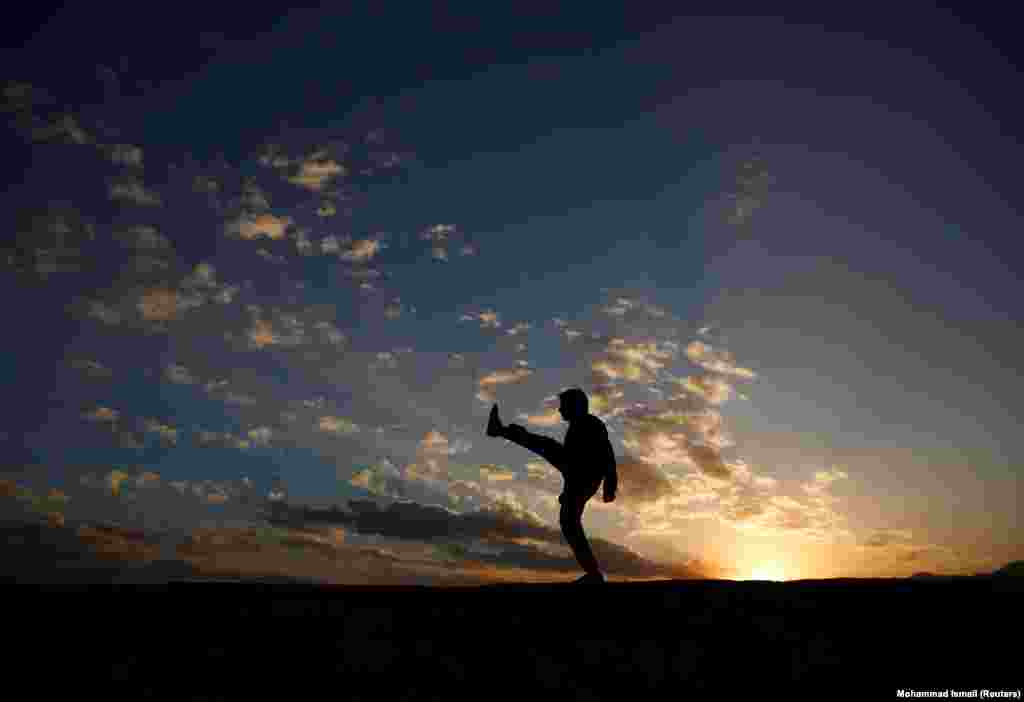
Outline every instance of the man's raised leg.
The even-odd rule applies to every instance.
[[[564,446],[555,439],[530,432],[518,424],[502,425],[497,416],[497,405],[492,408],[488,425],[487,434],[493,436],[500,436],[529,450],[545,459],[557,469],[564,474],[565,458]]]

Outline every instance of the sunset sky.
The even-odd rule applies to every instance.
[[[38,521],[47,535],[132,562],[181,560],[205,572],[226,569],[335,582],[431,583],[570,580],[580,571],[558,529],[559,473],[519,446],[484,435],[488,410],[497,401],[503,419],[562,440],[556,393],[578,385],[608,428],[618,461],[619,498],[589,502],[582,522],[609,580],[694,576],[775,579],[989,572],[1023,555],[1020,417],[1024,416],[1020,186],[1019,71],[989,31],[932,9],[910,19],[833,16],[780,18],[676,17],[648,12],[432,14],[424,7],[353,14],[307,9],[282,16],[143,6],[97,18],[91,5],[27,19],[4,41],[4,158],[2,284],[4,423],[0,428],[4,521]]]

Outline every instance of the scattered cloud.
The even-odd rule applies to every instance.
[[[101,423],[109,423],[116,422],[119,416],[119,412],[111,408],[103,406],[98,406],[93,409],[89,410],[83,414],[83,418],[87,421]]]
[[[159,420],[150,418],[146,418],[144,421],[145,432],[150,433],[157,434],[162,445],[169,446],[173,446],[177,445],[177,429],[174,427]]]
[[[182,311],[200,306],[212,302],[224,305],[232,303],[240,290],[240,285],[231,285],[218,281],[216,269],[210,262],[201,262],[194,267],[191,273],[183,278],[179,287],[178,296],[178,303]]]
[[[651,383],[657,381],[657,372],[665,367],[666,363],[675,357],[676,350],[671,342],[664,342],[660,347],[656,342],[628,341],[617,337],[610,340],[602,356],[591,363],[593,373],[606,382],[621,379],[639,383]]]
[[[521,322],[507,329],[506,332],[509,335],[517,335],[523,333],[531,328],[530,324],[525,322]]]
[[[714,405],[719,405],[730,399],[733,389],[727,380],[717,375],[709,374],[703,374],[680,379],[673,378],[674,382],[680,385],[685,391],[699,396],[705,401]]]
[[[699,340],[694,340],[685,349],[686,356],[695,364],[707,370],[725,375],[730,375],[746,379],[752,379],[757,376],[752,370],[737,366],[732,354],[723,350],[717,350],[711,346]]]
[[[256,250],[256,254],[268,262],[276,264],[282,264],[286,263],[286,259],[282,256],[273,254],[264,248],[260,248]]]
[[[109,180],[108,185],[108,192],[110,199],[119,202],[148,207],[161,206],[163,202],[159,195],[149,190],[137,179],[133,177],[120,176]]]
[[[321,191],[328,182],[347,173],[343,165],[319,152],[298,163],[298,172],[288,177],[289,182],[316,192]]]
[[[359,432],[360,428],[350,420],[340,417],[326,415],[319,418],[318,427],[319,431],[339,436],[347,435]]]
[[[45,279],[54,273],[76,273],[96,267],[93,247],[97,239],[95,223],[84,215],[73,203],[53,198],[45,208],[26,207],[16,211],[16,228],[11,246],[0,246],[0,253],[3,257],[2,266]]]
[[[243,214],[225,223],[225,234],[230,237],[236,237],[247,240],[251,240],[261,237],[277,240],[284,239],[287,232],[293,223],[293,218],[285,216],[279,217],[269,213],[255,214]]]
[[[496,390],[499,385],[521,382],[532,375],[533,371],[528,368],[520,367],[512,369],[495,370],[485,375],[478,380],[478,389],[477,398],[482,402],[489,404],[496,402]]]
[[[762,206],[769,187],[774,182],[774,178],[769,174],[763,159],[760,155],[754,155],[741,163],[737,172],[733,189],[728,193],[728,197],[732,202],[727,218],[730,224],[740,227],[748,224],[754,212]]]
[[[500,328],[501,324],[498,313],[489,309],[475,314],[465,314],[459,317],[459,321],[478,321],[482,328]]]
[[[397,319],[402,315],[403,307],[399,298],[395,298],[395,300],[385,306],[384,311],[384,316],[388,319]]]
[[[267,144],[259,158],[261,164],[279,171],[288,182],[314,192],[321,192],[333,181],[348,175],[349,169],[332,157],[330,148],[317,148],[299,157],[289,157],[280,144]]]
[[[103,379],[108,379],[113,376],[113,372],[101,363],[91,359],[72,359],[70,362],[71,367],[80,371],[90,378]]]
[[[212,447],[225,448],[248,449],[253,443],[249,440],[228,432],[217,432],[204,430],[192,431],[193,445],[199,447]]]
[[[33,141],[42,142],[72,144],[84,145],[95,143],[95,138],[81,127],[73,114],[61,114],[51,119],[46,123],[33,129],[31,134]]]
[[[220,191],[221,187],[218,181],[212,177],[199,174],[193,177],[192,186],[194,191],[209,194],[214,194]]]
[[[425,241],[429,241],[431,246],[431,256],[433,260],[447,262],[449,258],[449,250],[455,240],[463,237],[462,232],[453,224],[437,224],[427,228],[420,233],[419,238]],[[475,255],[477,251],[476,246],[468,242],[459,247],[460,255],[465,256]]]
[[[268,446],[274,433],[270,427],[265,426],[262,426],[251,429],[247,433],[248,438],[257,446]]]
[[[140,147],[128,144],[107,144],[100,147],[105,156],[112,162],[119,165],[135,167],[141,167],[143,160],[143,151]]]
[[[353,241],[340,249],[339,256],[342,260],[358,262],[362,263],[370,260],[383,248],[388,245],[377,240],[368,238]]]
[[[313,321],[309,318],[317,312],[299,309],[292,311],[276,307],[267,308],[257,305],[248,305],[246,309],[252,321],[245,333],[246,348],[259,350],[268,347],[295,348],[311,346],[321,347],[325,351],[329,350],[338,351],[347,345],[348,337],[332,323],[322,319]]]
[[[172,247],[171,242],[159,232],[155,226],[149,225],[135,225],[116,232],[115,238],[125,246],[135,250],[152,251],[169,251]]]

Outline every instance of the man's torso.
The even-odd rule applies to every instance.
[[[564,493],[594,495],[605,475],[605,445],[608,440],[607,431],[602,421],[596,416],[589,414],[587,416],[571,423],[563,442],[567,453],[570,457],[570,469],[565,476],[565,486]]]

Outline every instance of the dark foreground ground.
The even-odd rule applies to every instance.
[[[866,699],[896,699],[898,689],[931,690],[1020,690],[1024,677],[1020,651],[1021,585],[1020,578],[969,577],[952,579],[829,580],[788,582],[676,581],[607,584],[595,587],[532,584],[457,588],[381,588],[225,583],[174,583],[164,586],[4,586],[8,653],[4,661],[10,686],[20,679],[36,692],[21,699],[60,699],[58,691],[105,699],[447,700],[515,695],[576,700],[731,699],[743,691],[766,695],[786,691],[827,700],[864,692]]]

